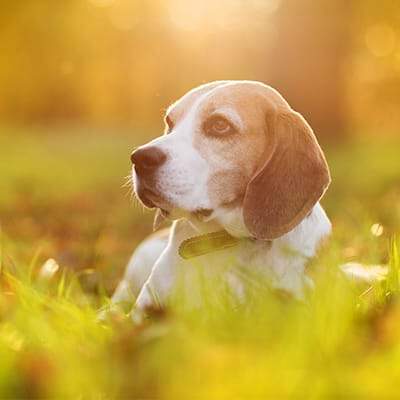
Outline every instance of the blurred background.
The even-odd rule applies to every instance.
[[[0,160],[0,223],[15,257],[55,257],[61,264],[80,269],[107,271],[107,285],[112,288],[133,248],[151,229],[151,214],[134,207],[122,186],[124,176],[129,173],[129,155],[133,147],[159,134],[163,128],[162,117],[164,108],[192,87],[215,79],[251,79],[263,81],[277,88],[295,109],[307,118],[326,150],[335,180],[324,202],[340,235],[342,231],[344,258],[368,257],[370,245],[365,236],[348,234],[358,230],[374,238],[398,231],[400,216],[399,200],[400,52],[400,2],[393,0],[319,0],[222,0],[218,1],[170,0],[19,0],[3,2],[0,13],[0,123],[0,145],[3,151]],[[88,278],[88,286],[96,287],[99,277]]]
[[[0,17],[0,398],[133,398],[192,399],[194,387],[198,399],[267,398],[398,398],[400,338],[400,241],[392,240],[400,231],[400,2],[396,0],[14,0],[1,2]],[[108,323],[98,324],[95,310],[107,303],[133,250],[152,230],[153,213],[136,204],[126,183],[133,148],[159,135],[163,128],[162,116],[167,106],[197,84],[219,79],[254,79],[273,85],[309,121],[325,151],[332,175],[332,184],[321,202],[333,223],[333,233],[307,271],[316,279],[316,289],[303,305],[270,294],[249,270],[249,288],[261,287],[246,305],[213,308],[212,304],[187,315],[176,307],[154,316],[153,323],[135,328],[127,315],[120,315]],[[388,281],[370,288],[356,288],[341,281],[337,266],[348,261],[393,265]]]
[[[229,0],[196,2],[191,0],[72,0],[61,2],[49,0],[23,0],[3,3],[0,15],[1,48],[0,61],[0,86],[2,90],[0,113],[2,121],[27,124],[82,123],[99,126],[132,125],[140,126],[159,125],[162,110],[173,100],[195,85],[214,79],[252,79],[264,81],[278,88],[295,108],[306,115],[319,135],[343,135],[366,129],[380,134],[395,130],[399,123],[400,55],[400,4],[394,0],[333,1],[289,0]]]

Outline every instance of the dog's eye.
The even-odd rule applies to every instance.
[[[212,117],[205,122],[204,127],[205,132],[210,135],[225,135],[233,133],[235,129],[226,119],[222,117],[216,116],[217,117]]]

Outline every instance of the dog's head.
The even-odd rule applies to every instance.
[[[159,209],[174,218],[184,215],[217,220],[226,229],[235,235],[247,235],[260,239],[274,239],[292,230],[311,210],[323,194],[330,182],[329,170],[324,156],[310,127],[301,115],[293,110],[276,90],[259,82],[243,81],[220,81],[206,84],[192,90],[168,108],[165,118],[166,126],[164,135],[137,149],[132,155],[134,183],[136,194],[145,206]]]

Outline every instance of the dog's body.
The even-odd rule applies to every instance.
[[[289,233],[271,242],[260,242],[248,240],[244,240],[234,247],[220,250],[186,260],[181,258],[178,253],[178,248],[184,240],[215,229],[211,226],[195,226],[185,220],[176,221],[169,231],[163,230],[152,235],[141,244],[133,255],[124,276],[113,297],[113,303],[131,302],[137,299],[137,306],[143,308],[156,305],[153,298],[155,289],[158,297],[157,301],[165,302],[174,285],[174,281],[179,275],[188,273],[197,266],[204,269],[205,274],[217,274],[223,272],[239,296],[243,291],[241,278],[246,269],[268,279],[272,288],[281,289],[293,295],[297,298],[302,298],[306,287],[311,286],[312,282],[305,273],[306,264],[315,254],[321,240],[330,233],[331,225],[322,207],[318,203],[310,215]],[[226,260],[229,260],[230,268],[225,269]],[[193,292],[192,286],[189,290]]]
[[[198,265],[206,275],[221,275],[239,296],[243,298],[246,288],[242,272],[248,270],[266,278],[272,287],[284,290],[299,298],[303,296],[304,289],[312,283],[305,273],[306,261],[314,256],[321,240],[330,233],[331,225],[319,202],[330,181],[329,172],[324,156],[310,128],[304,119],[290,107],[278,92],[262,83],[246,81],[220,81],[204,85],[191,91],[168,109],[166,119],[167,128],[164,135],[135,151],[132,156],[135,192],[145,206],[159,209],[163,215],[175,220],[169,232],[154,235],[139,246],[128,266],[125,276],[113,296],[113,302],[136,300],[136,308],[144,310],[147,306],[160,306],[166,302],[181,278],[191,297],[196,295],[193,275]],[[188,241],[213,243],[214,232],[222,232],[229,237],[236,238],[229,247],[224,244],[209,248],[188,258],[182,256],[181,248]]]

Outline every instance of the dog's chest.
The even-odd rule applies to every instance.
[[[235,246],[228,249],[213,251],[207,254],[186,260],[181,260],[186,271],[192,269],[201,270],[206,276],[211,277],[219,276],[223,278],[227,274],[236,276],[245,280],[252,279],[260,279],[274,286],[280,286],[279,282],[285,277],[290,279],[290,275],[299,273],[299,265],[294,266],[294,264],[299,264],[299,258],[283,250],[279,245],[272,242],[262,241],[255,241],[247,239],[240,242]],[[292,265],[294,267],[291,271]]]
[[[272,287],[284,290],[299,298],[303,297],[305,286],[310,286],[310,280],[305,274],[305,268],[308,261],[315,253],[316,244],[331,226],[322,212],[322,217],[317,215],[309,217],[298,227],[289,234],[270,242],[259,240],[243,239],[235,246],[222,250],[211,251],[204,255],[184,260],[178,256],[178,248],[184,240],[196,236],[196,232],[186,224],[181,223],[175,231],[175,246],[172,250],[176,254],[175,262],[182,265],[177,269],[187,276],[192,276],[191,272],[200,273],[211,279],[215,277],[223,279],[234,276],[236,281],[247,282],[249,276],[252,281],[257,280]],[[212,227],[207,231],[212,233]],[[316,211],[318,215],[319,207]]]

